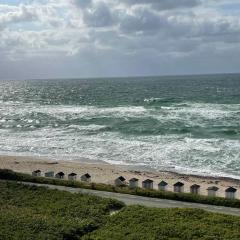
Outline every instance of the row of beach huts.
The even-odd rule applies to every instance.
[[[44,176],[50,178],[64,179],[73,180],[77,180],[77,174],[72,172],[73,173],[68,174],[66,179],[64,172],[59,172],[55,174],[53,171],[45,172],[43,176],[41,170],[37,170],[32,172],[32,176],[37,176],[35,177]],[[120,176],[114,180],[114,184],[118,187],[123,186],[128,186],[131,188],[136,188],[140,187],[139,184],[139,179],[135,178],[131,178],[127,183],[127,180],[122,176]],[[225,189],[225,197],[229,199],[235,199],[236,195],[237,189],[233,187],[229,187]],[[184,191],[184,183],[183,183],[179,181],[174,184],[173,185],[173,192],[179,193],[183,193]],[[216,186],[211,186],[206,189],[208,194],[208,196],[213,197],[217,196],[217,195],[219,188]],[[147,180],[142,181],[142,188],[147,189],[153,189],[153,187],[154,181],[150,179],[145,179]],[[194,184],[190,186],[190,193],[199,195],[201,186],[196,184]],[[161,181],[158,185],[158,190],[166,191],[168,187],[168,183],[164,181]],[[80,180],[86,182],[91,182],[91,174],[87,173],[80,176]]]
[[[45,172],[43,176],[41,171],[42,170],[36,170],[32,172],[32,176],[38,177],[42,176],[49,178],[54,178],[54,177],[58,179],[65,179],[65,173],[60,171],[61,172],[59,172],[55,174],[53,171]],[[90,174],[86,173],[87,174],[84,174],[80,177],[81,181],[90,182],[91,182],[91,178]],[[68,174],[68,178],[66,179],[71,180],[77,180],[77,174],[72,172],[73,173]]]

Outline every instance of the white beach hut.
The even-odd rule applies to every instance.
[[[91,182],[91,175],[88,173],[85,174],[81,176],[81,181],[90,182]]]
[[[32,176],[37,177],[41,176],[41,170],[36,170],[32,172]]]
[[[158,190],[166,191],[168,184],[167,182],[163,181],[161,181],[158,185]]]
[[[142,188],[149,189],[153,189],[153,180],[149,179],[147,179],[143,181],[142,184]]]
[[[77,178],[77,174],[72,172],[73,173],[68,174],[68,180],[76,180]]]
[[[217,190],[218,192],[219,188],[215,186],[212,186],[207,188],[208,194],[208,196],[213,197],[215,197],[217,194]]]
[[[228,187],[225,191],[225,197],[229,199],[235,199],[236,197],[236,193],[237,189],[233,187]]]
[[[191,185],[190,188],[190,193],[195,194],[199,194],[200,192],[200,185],[194,184],[195,185]]]
[[[137,188],[138,186],[139,179],[135,178],[131,178],[129,181],[129,187],[132,188]]]
[[[65,175],[63,172],[59,172],[54,176],[59,179],[64,179]]]
[[[182,182],[178,182],[173,185],[174,189],[173,188],[174,192],[180,193],[184,192],[184,184]]]
[[[123,176],[119,176],[121,177],[116,178],[114,182],[115,184],[115,186],[125,186],[126,184],[126,180]]]

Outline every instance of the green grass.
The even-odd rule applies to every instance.
[[[126,206],[119,201],[86,195],[69,193],[64,191],[52,190],[42,187],[28,186],[11,182],[4,181],[0,181],[0,240],[73,240],[77,239],[88,240],[177,240],[240,240],[240,217],[209,213],[202,210],[194,209],[164,209],[150,208],[138,206]],[[111,216],[109,213],[114,210],[121,210]]]
[[[7,239],[63,239],[78,239],[85,234],[94,230],[106,222],[110,212],[114,209],[119,209],[125,205],[119,201],[80,194],[74,194],[55,190],[51,190],[41,187],[32,187],[14,183],[0,182],[0,239],[4,240]]]
[[[163,209],[149,208],[138,206],[132,206],[126,208],[117,214],[111,217],[103,227],[84,237],[83,239],[88,240],[133,240],[210,240],[240,240],[240,218],[238,217],[209,213],[202,210],[194,209]]]
[[[54,179],[47,178],[41,177],[33,177],[27,174],[17,173],[10,170],[0,170],[0,179],[16,180],[17,181],[31,182],[47,184],[59,185],[63,186],[76,187],[88,189],[92,189],[102,191],[115,192],[136,195],[150,197],[155,198],[168,199],[180,201],[199,203],[221,206],[240,208],[240,200],[234,199],[235,200],[218,197],[211,197],[198,195],[194,195],[189,193],[177,193],[165,191],[152,190],[148,190],[140,188],[135,189],[131,189],[127,187],[115,187],[110,185],[94,183],[87,183],[78,181],[74,181]]]

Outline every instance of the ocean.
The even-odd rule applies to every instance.
[[[184,173],[205,175],[226,176],[240,178],[240,74],[224,74],[222,75],[210,75],[125,78],[79,79],[34,80],[12,81],[0,81],[0,154],[42,157],[77,161],[81,158],[87,158],[89,162],[99,160],[114,164],[121,164],[139,167],[148,167],[160,170],[167,170]]]

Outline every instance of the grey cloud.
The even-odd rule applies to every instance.
[[[120,31],[124,32],[125,34],[132,35],[142,34],[141,38],[145,37],[142,35],[157,35],[161,39],[177,38],[178,39],[186,38],[191,39],[199,38],[201,39],[205,38],[209,38],[215,41],[228,41],[237,42],[239,38],[240,34],[240,22],[235,18],[226,18],[222,17],[212,18],[206,19],[195,14],[191,12],[176,12],[158,13],[148,8],[136,8],[130,13],[122,13],[119,17],[119,21]]]
[[[107,5],[103,2],[99,2],[92,7],[85,10],[84,13],[84,23],[91,27],[104,27],[112,25],[114,21],[114,19],[110,10]]]
[[[71,0],[74,2],[72,3],[79,7],[84,9],[85,8],[86,8],[92,5],[92,0]]]
[[[237,25],[236,22],[233,22],[226,19],[219,19],[216,21],[203,21],[200,25],[198,29],[198,34],[202,36],[214,36],[229,35],[236,34],[236,33],[240,34],[240,21]]]
[[[201,4],[201,1],[199,0],[124,0],[124,2],[130,5],[141,5],[139,4],[151,5],[159,10],[163,10],[179,8],[190,8],[195,7]]]
[[[93,41],[98,43],[98,46],[102,46],[104,48],[108,49],[107,46],[112,48],[108,48],[115,51],[119,51],[119,54],[131,55],[140,52],[145,51],[145,52],[149,51],[153,51],[157,54],[170,54],[172,53],[187,54],[198,49],[201,44],[201,39],[190,39],[186,37],[178,38],[173,38],[163,37],[162,34],[136,35],[129,37],[129,35],[119,35],[117,31],[113,31],[95,32],[93,31],[90,36]]]
[[[192,22],[193,17],[189,17],[188,20],[181,21],[181,16],[176,19],[172,13],[168,14],[160,14],[150,9],[146,8],[137,8],[130,14],[126,13],[121,15],[119,22],[120,30],[127,34],[138,34],[140,33],[144,35],[157,35],[164,39],[171,37],[180,37],[188,35],[191,35],[193,30],[195,26]],[[186,13],[185,16],[186,19]]]
[[[143,8],[143,9],[136,9],[132,15],[125,13],[121,15],[120,16],[120,29],[125,32],[138,32],[136,31],[149,32],[159,30],[162,26],[166,24],[166,21],[163,19],[158,15],[151,11],[147,9]]]

